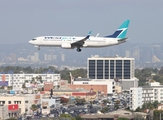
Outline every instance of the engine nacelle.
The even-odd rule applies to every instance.
[[[67,43],[64,43],[60,46],[63,48],[67,49],[71,49],[71,44]]]

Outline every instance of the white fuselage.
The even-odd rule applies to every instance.
[[[40,47],[40,46],[55,47],[62,47],[63,49],[63,44],[71,44],[75,42],[79,41],[85,37],[66,36],[40,36],[42,37],[37,37],[29,41],[29,43]],[[120,42],[118,42],[118,38],[114,38],[102,37],[98,37],[90,36],[89,39],[87,39],[81,47],[103,47],[115,45],[125,42],[126,41]]]

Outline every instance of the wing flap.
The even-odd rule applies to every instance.
[[[71,46],[74,47],[82,47],[84,43],[87,39],[89,39],[91,32],[91,30],[86,37],[78,41],[71,43]]]

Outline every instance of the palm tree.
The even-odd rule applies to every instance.
[[[39,76],[40,83],[43,83],[42,78],[43,77]]]
[[[39,77],[37,75],[36,78],[37,82],[39,79]]]
[[[35,78],[32,78],[31,83],[34,83],[35,82]]]
[[[25,81],[22,86],[22,88],[26,88]]]

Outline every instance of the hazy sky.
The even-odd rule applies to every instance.
[[[163,42],[163,37],[162,39],[163,31],[163,0],[0,0],[0,34],[1,38],[0,40],[0,44],[5,43],[28,43],[29,40],[35,37],[45,35],[67,35],[86,36],[89,31],[92,30],[92,35],[95,35],[100,32],[100,36],[109,35],[113,33],[127,18],[131,20],[129,28],[127,35],[130,39],[130,43],[141,43],[139,42],[148,43],[156,43]]]

